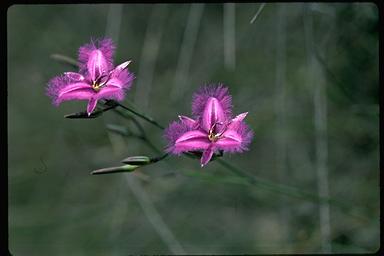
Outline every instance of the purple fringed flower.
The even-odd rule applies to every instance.
[[[247,150],[253,136],[253,132],[249,128],[243,121],[248,112],[242,113],[231,119],[231,98],[227,88],[222,85],[216,86],[207,86],[200,89],[193,97],[192,110],[195,119],[184,116],[179,116],[180,122],[173,121],[168,127],[165,132],[165,137],[168,142],[167,152],[175,154],[179,154],[190,151],[202,151],[201,165],[202,167],[208,163],[216,151],[231,152],[241,152]]]
[[[78,64],[79,62],[79,73],[73,72],[65,72],[63,75],[55,77],[49,81],[47,89],[47,95],[51,97],[54,105],[58,106],[61,102],[71,100],[88,100],[87,112],[89,116],[96,107],[98,100],[103,99],[108,99],[120,101],[124,99],[126,91],[130,89],[134,75],[128,71],[127,67],[131,61],[127,61],[115,67],[113,64],[113,56],[115,47],[111,39],[103,39],[81,46],[79,49]]]

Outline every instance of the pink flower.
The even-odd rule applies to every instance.
[[[231,152],[242,152],[247,150],[254,134],[243,121],[248,112],[242,113],[231,119],[231,98],[226,87],[219,85],[217,86],[206,86],[199,90],[193,97],[192,110],[195,119],[184,116],[179,116],[180,121],[171,123],[165,132],[165,137],[168,141],[167,151],[174,154],[180,154],[184,152],[195,151],[202,151],[201,164],[202,167],[208,163],[216,151]]]
[[[132,82],[134,78],[133,74],[128,71],[127,67],[131,61],[127,61],[115,67],[113,64],[113,56],[115,47],[111,39],[102,39],[85,45],[79,48],[79,55],[78,59],[79,65],[79,73],[73,72],[65,72],[63,75],[55,77],[49,81],[47,89],[47,95],[51,97],[54,105],[58,106],[61,102],[71,100],[88,100],[87,112],[89,116],[96,107],[98,100],[103,99],[108,99],[120,101],[124,99],[126,91],[130,89]]]

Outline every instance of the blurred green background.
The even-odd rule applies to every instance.
[[[9,195],[9,249],[15,255],[116,255],[139,254],[216,254],[301,253],[335,252],[340,253],[375,252],[379,247],[379,137],[378,8],[372,3],[255,4],[158,4],[94,5],[12,5],[8,11],[8,173]],[[140,169],[137,173],[90,176],[90,170],[118,165],[120,160],[131,155],[157,155],[151,149],[135,138],[125,138],[107,131],[105,124],[115,124],[131,127],[132,123],[111,112],[93,120],[71,120],[63,118],[65,114],[85,110],[87,102],[66,102],[56,109],[45,94],[45,87],[49,79],[72,68],[49,57],[56,53],[76,58],[78,47],[95,37],[111,36],[117,45],[115,64],[131,59],[130,69],[137,77],[126,99],[165,125],[181,114],[189,115],[192,93],[203,84],[221,82],[229,86],[233,99],[235,113],[250,112],[246,120],[256,133],[250,151],[243,154],[225,155],[224,159],[248,173],[276,184],[284,184],[315,195],[327,195],[343,205],[293,197],[283,191],[274,191],[265,186],[243,182],[215,161],[201,169],[198,161],[184,157],[177,157]],[[161,149],[165,146],[161,131],[139,119],[157,147]]]

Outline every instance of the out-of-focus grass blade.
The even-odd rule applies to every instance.
[[[258,17],[264,8],[266,4],[267,3],[261,3],[261,4],[258,10],[252,19],[251,18],[250,24],[254,23],[255,21]]]
[[[107,124],[106,127],[109,131],[125,136],[129,136],[132,135],[128,128],[120,125],[112,124]]]
[[[222,159],[218,159],[217,162],[240,177],[243,177],[249,185],[254,185],[258,187],[285,195],[294,197],[305,200],[310,201],[317,203],[328,203],[331,205],[336,206],[342,210],[347,214],[354,217],[366,222],[371,220],[367,217],[355,212],[359,210],[355,207],[352,207],[340,201],[331,198],[319,197],[318,195],[298,189],[294,187],[276,183],[262,179],[247,173],[236,167],[228,163]],[[238,180],[230,179],[230,182],[241,182]]]
[[[76,60],[70,57],[64,55],[58,54],[53,54],[49,56],[56,61],[72,66],[70,67],[78,68],[78,65]]]

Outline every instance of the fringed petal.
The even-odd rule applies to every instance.
[[[221,106],[225,115],[226,119],[230,119],[231,115],[232,101],[228,88],[221,84],[216,84],[218,85],[212,84],[214,85],[209,85],[201,87],[193,96],[192,105],[192,114],[196,119],[200,117],[203,113],[208,100],[208,99],[212,97],[217,99]]]
[[[175,154],[179,154],[183,152],[199,150],[204,150],[209,146],[210,142],[207,135],[202,131],[197,130],[193,130],[190,126],[187,125],[182,122],[178,122],[174,121],[167,127],[164,133],[164,136],[168,143],[166,151]]]
[[[207,132],[209,132],[212,127],[217,128],[215,129],[220,130],[221,126],[226,122],[225,114],[223,109],[217,98],[211,97],[207,99],[206,105],[201,117],[201,121],[200,123],[202,128]]]
[[[178,116],[181,122],[189,127],[194,128],[196,127],[197,123],[194,119],[188,117],[186,116],[180,115]]]
[[[174,145],[176,141],[180,136],[186,132],[191,130],[191,128],[183,123],[182,122],[172,121],[169,126],[165,129],[164,133],[164,137],[167,142],[167,147],[166,151],[169,152],[171,152]]]
[[[69,79],[74,81],[79,82],[84,81],[85,79],[83,75],[75,72],[65,72],[64,75],[65,76]]]
[[[249,149],[248,148],[253,136],[253,133],[249,128],[244,122],[238,122],[236,125],[236,129],[227,129],[218,140],[218,141],[215,142],[215,146],[219,149],[224,151],[225,152],[242,152]]]
[[[82,82],[73,82],[73,80],[66,76],[59,76],[50,80],[48,84],[47,90],[46,92],[48,96],[52,98],[54,105],[59,105],[61,102],[71,100],[87,100],[91,98],[95,93],[91,86],[89,84]]]
[[[121,101],[124,99],[125,93],[123,89],[119,87],[110,85],[112,86],[101,87],[100,91],[94,96],[98,99],[105,99]]]
[[[205,150],[210,144],[207,134],[202,131],[197,130],[193,130],[187,132],[183,134],[177,139],[173,148],[173,153],[178,153],[190,151],[201,150]]]
[[[133,73],[131,73],[126,69],[120,70],[116,70],[116,69],[112,71],[109,79],[106,85],[109,86],[109,85],[121,88],[125,90],[129,90],[131,88],[134,78],[135,78]]]
[[[229,125],[228,125],[227,129],[237,130],[239,125],[239,123],[240,125],[246,116],[247,116],[248,112],[243,112],[245,113],[242,113],[238,115],[230,121]]]
[[[105,38],[107,39],[96,40],[88,44],[86,44],[79,48],[79,56],[78,60],[79,62],[80,73],[88,74],[91,80],[96,80],[99,76],[108,72],[113,69],[113,56],[115,47],[111,39]]]

